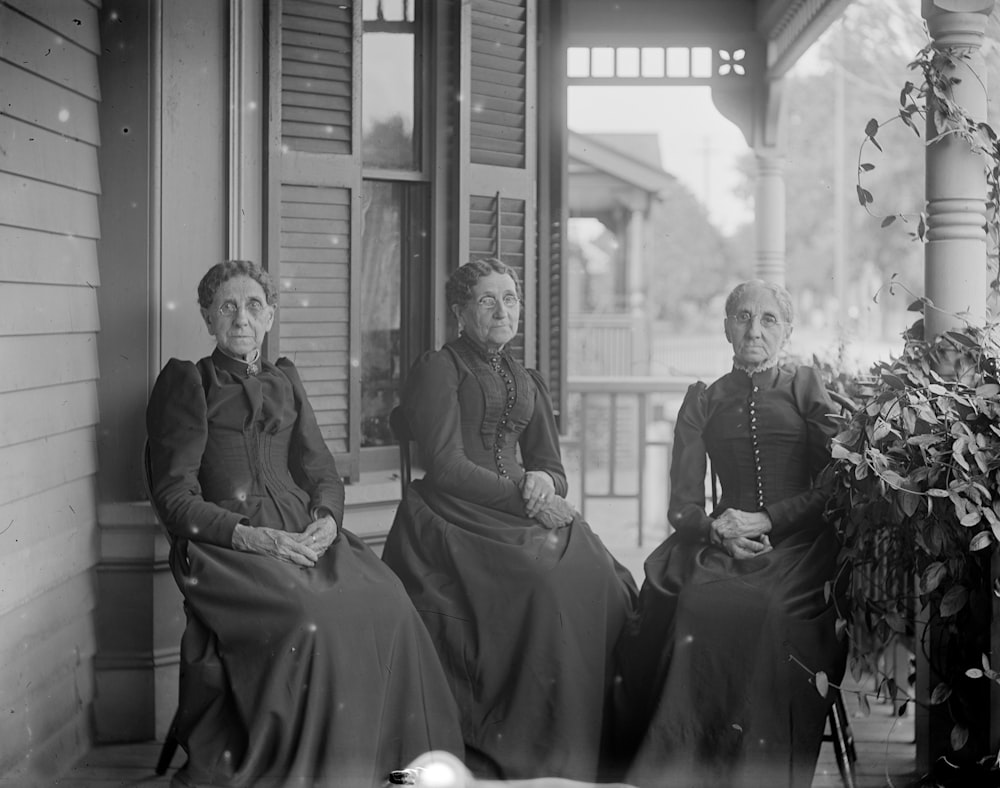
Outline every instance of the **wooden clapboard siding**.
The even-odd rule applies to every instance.
[[[99,178],[97,162],[99,85],[96,59],[99,54],[98,2],[9,0],[0,5],[0,80],[4,97],[0,110],[0,284],[0,362],[7,371],[0,382],[0,520],[4,549],[0,555],[0,661],[5,666],[0,686],[6,709],[0,720],[0,779],[14,775],[19,785],[44,785],[88,748],[95,645],[93,568],[99,559],[96,518],[97,334],[100,329],[96,289],[100,285],[97,259]]]
[[[357,357],[356,277],[351,275],[358,263],[361,220],[357,210],[361,187],[359,124],[360,5],[340,0],[285,0],[272,10],[272,22],[280,33],[272,38],[273,58],[281,64],[271,116],[278,132],[269,136],[278,143],[270,154],[280,178],[269,185],[269,223],[272,230],[271,258],[279,260],[276,272],[280,288],[275,344],[278,355],[292,359],[301,374],[319,425],[341,471],[355,480],[359,474],[360,419],[349,416],[360,400],[359,366],[351,361]]]

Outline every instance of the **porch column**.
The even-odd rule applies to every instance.
[[[987,280],[986,234],[984,230],[986,185],[983,159],[972,151],[966,142],[951,135],[926,147],[927,241],[925,245],[925,295],[935,304],[924,309],[925,335],[930,338],[963,323],[957,315],[967,311],[974,322],[983,322],[986,310]],[[922,0],[922,12],[935,48],[959,50],[964,56],[954,71],[960,81],[953,86],[954,99],[974,120],[987,118],[987,73],[981,49],[988,18],[995,0]],[[926,769],[936,757],[947,754],[950,722],[918,703],[915,717],[918,767]],[[995,748],[1000,735],[1000,692],[995,682],[989,682],[990,748]],[[921,649],[918,649],[918,699],[929,699],[933,681]],[[994,596],[991,628],[992,654],[1000,654],[1000,605]],[[928,113],[926,133],[929,141],[937,135],[932,113]],[[1000,576],[1000,559],[993,555],[993,578]]]
[[[970,312],[974,319],[982,319],[985,313],[987,282],[985,218],[985,176],[983,158],[972,152],[966,142],[954,136],[948,136],[926,147],[927,242],[925,246],[925,294],[935,305],[925,309],[925,330],[929,338],[961,323],[956,313]],[[986,65],[981,51],[986,24],[995,0],[922,0],[922,14],[927,22],[933,45],[938,49],[954,48],[969,55],[958,63],[954,73],[960,80],[953,88],[955,100],[975,119],[985,119],[987,115]],[[937,133],[933,121],[933,113],[927,113],[927,139],[931,141]]]
[[[786,216],[784,170],[784,161],[774,148],[758,148],[756,152],[757,172],[755,203],[756,251],[754,273],[756,278],[785,285],[785,224]]]
[[[630,360],[630,372],[634,375],[648,374],[648,354],[646,324],[646,277],[645,273],[646,239],[645,211],[631,206],[629,215],[627,245],[628,291],[628,311],[633,326],[632,345],[632,356]]]

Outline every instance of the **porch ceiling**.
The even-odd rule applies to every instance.
[[[571,47],[616,47],[726,45],[752,36],[766,46],[766,79],[776,79],[782,76],[814,41],[840,16],[852,0],[614,0],[567,0],[567,44]]]

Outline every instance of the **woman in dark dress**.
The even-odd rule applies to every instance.
[[[409,373],[402,406],[419,450],[426,476],[412,483],[398,510],[382,558],[398,573],[429,628],[459,705],[469,767],[475,776],[506,779],[548,776],[593,780],[598,773],[612,674],[612,650],[635,596],[634,582],[564,498],[567,488],[551,403],[541,376],[518,363],[506,349],[516,333],[520,312],[520,291],[515,272],[499,260],[486,258],[460,267],[448,282],[445,296],[459,322],[460,336],[439,350],[422,356]]]
[[[146,411],[153,498],[172,536],[170,564],[185,600],[190,623],[184,635],[177,735],[189,757],[172,784],[206,786],[380,786],[396,770],[427,750],[442,749],[463,754],[457,711],[431,641],[399,581],[361,541],[343,528],[344,486],[321,434],[295,366],[284,358],[273,364],[260,358],[261,344],[275,317],[276,292],[268,275],[251,262],[229,261],[210,268],[197,289],[202,316],[218,347],[198,364],[171,359],[158,377]]]
[[[646,788],[662,786],[693,788],[809,786],[812,782],[829,702],[815,687],[810,671],[822,671],[834,682],[842,675],[846,650],[836,637],[836,613],[823,587],[835,575],[838,546],[833,529],[824,522],[825,491],[815,481],[830,459],[829,442],[835,431],[834,408],[817,373],[812,368],[783,369],[776,361],[792,330],[792,306],[784,288],[753,280],[736,287],[726,302],[725,332],[734,349],[734,369],[709,386],[699,382],[690,387],[679,412],[675,428],[668,518],[677,531],[648,557],[636,618],[628,625],[620,643],[621,685],[620,732],[634,748],[627,781]],[[721,498],[711,514],[705,513],[707,456],[721,484]]]

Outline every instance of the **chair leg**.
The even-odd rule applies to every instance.
[[[857,788],[855,767],[856,755],[853,737],[841,695],[837,692],[828,714],[828,718],[831,732],[829,738],[832,742],[838,766],[845,788]]]
[[[155,769],[156,775],[164,775],[169,768],[177,749],[179,743],[176,737],[176,711],[174,718],[171,722],[167,735],[161,748],[158,760]]]

